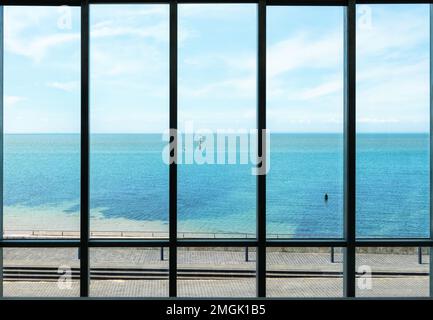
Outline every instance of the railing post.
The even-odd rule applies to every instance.
[[[249,260],[249,247],[246,247],[245,250],[245,261],[248,262]]]
[[[421,264],[423,263],[422,256],[422,247],[418,247],[418,263]]]
[[[160,254],[160,260],[163,261],[164,261],[164,247],[161,247]]]
[[[335,263],[335,248],[333,247],[331,247],[331,263]]]

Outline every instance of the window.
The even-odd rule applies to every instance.
[[[4,98],[4,148],[3,231],[6,238],[24,237],[28,238],[79,237],[80,209],[80,43],[80,12],[78,8],[35,7],[4,7],[4,67],[3,72]]]
[[[268,8],[267,43],[267,127],[270,131],[270,169],[267,178],[267,233],[269,238],[335,238],[342,237],[343,231],[343,108],[344,54],[343,9],[338,7],[284,7],[277,6]]]
[[[375,248],[367,247],[357,249],[356,261],[357,269],[357,296],[364,297],[425,297],[429,295],[429,255],[428,248],[415,248],[411,247],[407,248],[396,247],[390,248]]]
[[[79,297],[79,283],[80,273],[78,255],[78,250],[74,248],[4,248],[3,251],[3,295],[6,297]]]
[[[11,0],[0,10],[0,89],[0,114],[3,122],[0,149],[3,206],[0,215],[0,297],[14,297],[249,298],[427,297],[432,294],[431,236],[431,70],[431,4],[359,4],[355,1],[301,1],[257,0],[250,3],[205,4],[170,1],[153,4],[102,4],[97,1],[67,1],[71,6],[45,7],[46,1],[35,0],[33,6],[24,6],[21,1]],[[267,135],[261,136],[258,129],[267,128]],[[265,159],[265,170],[256,170]],[[177,153],[176,163],[170,156]]]
[[[248,248],[181,248],[178,253],[178,277],[179,297],[239,297],[254,297],[256,293],[255,264],[255,252],[251,252]]]
[[[160,247],[162,248],[95,248],[90,250],[91,277],[90,290],[90,296],[95,297],[168,297],[168,262],[169,252],[168,248]]]
[[[179,94],[179,129],[184,139],[179,144],[179,160],[184,160],[178,166],[178,226],[179,236],[194,237],[195,232],[206,238],[244,237],[255,234],[255,176],[251,174],[251,164],[240,162],[241,154],[248,156],[248,152],[243,143],[248,149],[248,131],[255,128],[256,92],[256,52],[257,42],[256,7],[250,4],[244,5],[193,5],[179,5],[179,76],[178,80]],[[235,159],[230,157],[234,147]]]
[[[91,182],[91,236],[96,237],[132,237],[147,238],[154,237],[163,238],[168,236],[168,165],[163,162],[162,150],[165,145],[161,135],[168,130],[169,123],[168,86],[169,77],[168,40],[168,5],[95,5],[90,8],[90,65],[91,97],[90,102]]]
[[[267,293],[269,297],[343,297],[343,252],[342,248],[267,248]]]
[[[430,118],[429,89],[430,29],[429,5],[375,5],[358,7],[362,19],[357,28],[357,236],[362,237],[382,237],[417,238],[429,237],[430,188],[429,171]]]

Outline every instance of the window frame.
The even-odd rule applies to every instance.
[[[118,247],[166,247],[170,248],[169,265],[169,297],[177,297],[177,247],[257,247],[256,280],[256,298],[266,297],[266,248],[271,247],[344,247],[343,277],[344,281],[344,298],[355,298],[356,276],[356,247],[430,247],[429,292],[433,299],[433,212],[432,171],[433,147],[433,91],[431,87],[433,80],[433,46],[432,42],[433,28],[433,5],[431,1],[337,0],[219,0],[196,1],[192,0],[129,0],[127,4],[169,4],[169,50],[170,54],[169,123],[171,129],[178,129],[178,81],[177,77],[178,67],[178,18],[177,9],[179,3],[250,3],[257,4],[258,45],[257,50],[258,65],[257,72],[257,128],[259,133],[266,129],[266,6],[339,6],[344,8],[344,165],[343,171],[344,199],[344,237],[340,239],[266,239],[266,175],[257,175],[257,217],[256,222],[257,234],[255,239],[178,239],[177,234],[177,166],[175,162],[171,163],[169,169],[169,238],[165,240],[131,239],[104,239],[90,238],[89,223],[90,219],[89,208],[89,145],[90,134],[89,125],[89,48],[90,42],[89,5],[106,4],[122,4],[122,0],[3,0],[0,9],[0,106],[0,160],[3,164],[3,146],[4,142],[3,113],[3,6],[79,6],[81,11],[81,128],[80,235],[79,239],[48,240],[44,239],[3,239],[3,232],[0,232],[0,299],[3,299],[3,248],[40,248],[45,247],[78,248],[80,253],[80,298],[89,297],[90,268],[89,263],[89,248]],[[403,239],[383,238],[368,239],[356,238],[356,80],[356,4],[430,4],[430,193],[430,238]],[[3,166],[0,166],[0,199],[3,203]],[[262,154],[262,135],[258,134],[258,153]],[[3,206],[0,208],[0,230],[3,230]]]

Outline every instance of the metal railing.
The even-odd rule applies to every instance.
[[[3,235],[4,239],[48,238],[80,238],[80,232],[76,230],[4,230]],[[128,231],[117,230],[113,231],[90,231],[90,237],[95,238],[131,238],[150,239],[162,239],[170,237],[168,231]],[[224,232],[178,232],[178,238],[185,239],[195,239],[199,238],[208,239],[219,239],[223,238],[238,239],[252,239],[256,238],[256,234],[252,233]],[[267,238],[276,239],[289,239],[294,238],[294,234],[269,233]],[[423,264],[422,247],[418,247],[417,250],[418,264]],[[335,247],[331,247],[330,254],[330,259],[331,263],[337,263],[335,257]],[[250,262],[249,251],[249,247],[245,247],[245,261]],[[160,260],[164,261],[164,247],[161,247]],[[295,236],[299,238],[308,237],[308,235],[298,235]]]
[[[76,230],[32,230],[18,229],[16,230],[5,230],[3,233],[4,238],[38,237],[75,238],[80,238],[80,231]],[[141,238],[145,239],[149,238],[154,239],[161,239],[168,238],[170,232],[166,231],[132,231],[112,230],[110,231],[90,231],[89,235],[93,238]],[[256,233],[238,232],[193,232],[185,231],[177,233],[178,238],[185,239],[195,238],[212,239],[228,238],[231,239],[256,239]],[[283,239],[304,238],[311,238],[311,234],[300,234],[268,233],[267,237],[271,239]],[[329,235],[314,234],[314,238],[329,238]]]

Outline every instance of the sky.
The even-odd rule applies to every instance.
[[[90,8],[90,119],[92,133],[163,133],[169,126],[169,13],[167,5],[95,5]],[[178,112],[180,129],[192,126],[197,130],[246,130],[255,128],[257,89],[257,9],[255,4],[207,5],[183,4],[178,7],[179,21]],[[56,7],[5,7],[4,11],[4,125],[6,133],[78,133],[80,128],[80,8]],[[267,8],[267,125],[271,132],[343,132],[344,14],[342,7],[272,7]],[[361,5],[357,7],[357,132],[429,132],[429,5]]]

